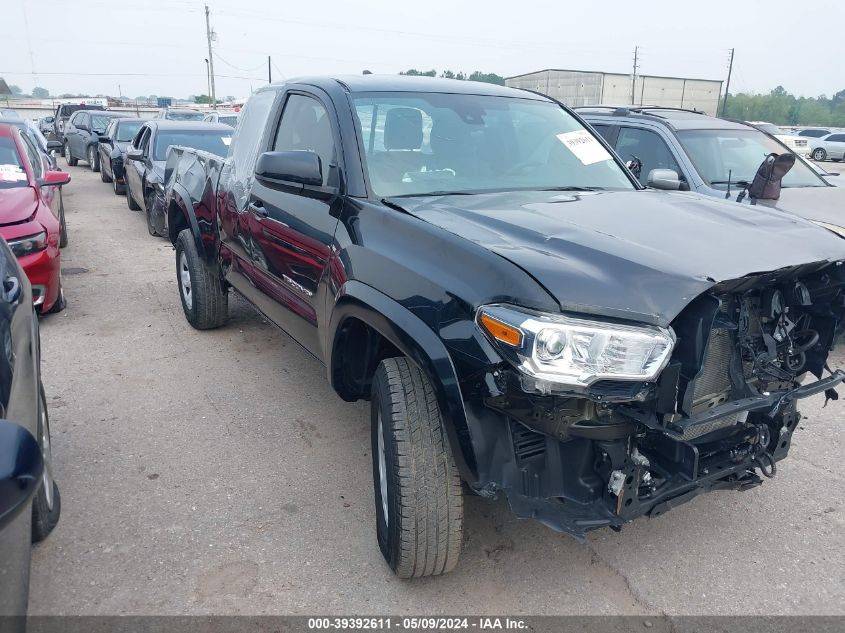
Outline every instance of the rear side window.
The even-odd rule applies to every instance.
[[[654,169],[672,169],[682,176],[682,172],[671,151],[665,142],[656,132],[636,128],[622,127],[619,132],[616,147],[617,154],[626,162],[635,158],[641,160],[642,168],[639,179],[642,184],[646,184],[650,172]]]
[[[302,95],[294,94],[289,97],[285,106],[273,146],[274,151],[312,151],[320,157],[322,167],[323,185],[328,184],[331,166],[335,164],[335,150],[331,126],[328,113],[324,106],[316,99]]]
[[[610,125],[594,123],[590,123],[591,127],[597,132],[606,140],[608,140],[611,128]]]
[[[833,135],[832,135],[826,139],[827,141],[836,142],[845,142],[845,134],[835,134]]]

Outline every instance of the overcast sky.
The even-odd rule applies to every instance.
[[[703,2],[653,0],[581,2],[522,0],[356,0],[312,0],[306,3],[281,0],[208,0],[217,37],[214,47],[217,96],[244,96],[267,80],[267,55],[273,56],[273,80],[307,74],[359,73],[365,68],[377,73],[394,73],[408,68],[492,72],[507,76],[551,67],[631,73],[634,46],[640,46],[640,73],[723,80],[726,75],[729,48],[737,48],[731,90],[765,92],[779,84],[795,94],[807,96],[830,95],[845,88],[845,38],[840,27],[845,23],[845,0],[710,0]],[[135,96],[152,94],[182,97],[207,92],[204,3],[187,0],[108,1],[100,0],[3,0],[0,17],[0,76],[28,92],[37,84],[56,94],[64,92]],[[829,25],[838,34],[832,38],[823,34]]]

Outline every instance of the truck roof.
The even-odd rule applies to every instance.
[[[331,83],[338,83],[349,93],[368,92],[427,92],[489,96],[498,96],[539,100],[548,100],[544,96],[528,91],[482,82],[418,76],[376,74],[361,75],[311,76],[294,78],[269,86],[265,89],[291,84],[306,84],[324,88]]]

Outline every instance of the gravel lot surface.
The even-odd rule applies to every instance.
[[[330,390],[321,365],[241,300],[231,298],[229,325],[216,331],[196,332],[185,322],[177,293],[174,254],[169,242],[148,236],[144,218],[80,162],[64,194],[71,243],[62,254],[68,310],[42,320],[44,378],[50,407],[56,477],[62,489],[63,517],[55,533],[32,553],[31,614],[311,614],[316,613],[661,614],[845,614],[845,478],[840,470],[845,400],[822,407],[823,397],[806,401],[791,457],[779,465],[776,479],[746,493],[722,492],[706,495],[654,520],[639,520],[619,532],[593,531],[584,545],[533,522],[515,520],[504,501],[467,500],[465,540],[459,567],[449,576],[412,582],[397,580],[382,561],[375,539],[367,403],[345,404]],[[835,356],[832,364],[842,366],[845,356]]]

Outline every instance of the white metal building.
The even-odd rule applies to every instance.
[[[714,116],[717,112],[723,81],[716,80],[638,75],[632,86],[632,75],[612,73],[555,69],[547,69],[512,77],[506,79],[506,86],[533,90],[555,98],[572,107],[597,104],[622,105],[634,103],[638,105],[654,105],[695,109]]]

